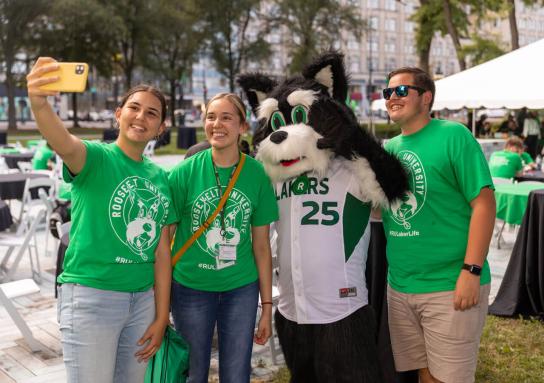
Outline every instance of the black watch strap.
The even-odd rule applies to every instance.
[[[482,269],[480,266],[473,264],[468,264],[464,263],[462,267],[462,269],[469,271],[472,275],[473,274],[480,277]]]

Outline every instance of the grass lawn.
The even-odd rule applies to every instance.
[[[476,379],[477,383],[544,383],[544,323],[537,320],[509,319],[500,318],[488,315],[481,341]],[[289,374],[286,368],[282,368],[274,379],[273,383],[289,383]]]

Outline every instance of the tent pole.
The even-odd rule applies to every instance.
[[[476,137],[475,127],[476,121],[476,115],[474,107],[471,112],[472,114],[472,132],[474,137]]]

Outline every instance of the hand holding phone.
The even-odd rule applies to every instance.
[[[54,71],[50,71],[43,74],[43,77],[53,77],[58,76],[59,80],[49,84],[40,86],[40,89],[45,91],[68,92],[81,92],[85,91],[88,74],[88,64],[76,62],[69,62],[65,63],[58,63],[59,69]]]

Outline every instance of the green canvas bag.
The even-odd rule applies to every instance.
[[[144,383],[185,383],[187,378],[189,366],[189,345],[171,326],[167,326],[161,346],[155,355],[149,361],[145,376]]]

